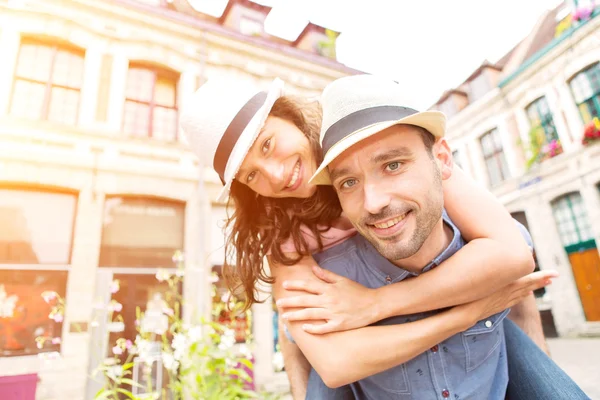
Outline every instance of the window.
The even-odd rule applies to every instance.
[[[600,64],[597,63],[578,73],[575,77],[571,79],[570,84],[571,90],[583,121],[587,124],[595,117],[600,117]]]
[[[545,97],[541,97],[530,104],[526,109],[529,120],[532,127],[541,127],[544,131],[546,142],[549,143],[554,140],[558,141],[559,139],[554,123],[552,113],[550,110]]]
[[[552,207],[554,218],[556,222],[560,237],[564,247],[567,247],[588,241],[593,240],[593,234],[586,209],[580,194],[576,192],[568,194],[557,199],[552,202]]]
[[[480,141],[485,162],[491,186],[496,186],[509,177],[509,172],[508,167],[503,150],[500,133],[496,128],[481,137]]]
[[[77,121],[83,75],[84,53],[80,50],[68,47],[46,44],[34,41],[24,40],[21,45],[17,62],[10,111],[13,116],[34,120],[48,120],[71,125],[75,125]]]
[[[240,23],[239,28],[241,33],[247,35],[260,35],[263,31],[263,23],[260,21],[243,15],[240,19]]]
[[[74,194],[15,189],[0,189],[0,243],[0,264],[69,264],[77,198]]]
[[[469,97],[471,102],[473,102],[484,96],[486,94],[491,90],[490,82],[488,77],[486,71],[484,70],[475,78],[469,83]]]
[[[125,105],[122,130],[127,134],[137,137],[150,137],[165,141],[174,141],[177,137],[178,119],[177,102],[177,85],[178,77],[176,73],[165,70],[134,65],[129,68],[127,77]]]
[[[439,110],[447,116],[448,118],[454,115],[458,112],[455,102],[451,94],[450,97],[444,101],[444,102],[439,105]]]
[[[101,267],[161,267],[165,268],[174,267],[172,257],[177,250],[183,249],[184,243],[184,228],[185,204],[177,202],[151,198],[117,197],[110,197],[105,200],[103,228],[99,261]]]
[[[62,329],[62,319],[49,319],[52,306],[45,301],[41,294],[46,291],[53,292],[64,298],[66,291],[67,271],[11,270],[0,270],[0,356],[13,356],[33,354],[51,351],[60,351],[60,341]],[[47,338],[38,349],[36,341],[37,336]]]

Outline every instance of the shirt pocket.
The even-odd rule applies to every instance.
[[[466,356],[466,371],[469,372],[477,368],[498,351],[504,335],[501,325],[509,312],[509,309],[491,316],[485,319],[480,321],[472,327],[462,333],[462,338]]]
[[[375,393],[382,390],[389,393],[398,394],[411,394],[406,364],[402,364],[398,366],[371,376],[360,381],[359,381],[367,393]]]

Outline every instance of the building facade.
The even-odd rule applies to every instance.
[[[0,245],[0,377],[30,376],[37,381],[37,399],[90,399],[98,388],[89,375],[110,352],[114,335],[134,335],[135,306],[143,310],[160,299],[164,289],[155,277],[159,270],[173,268],[172,254],[181,249],[185,253],[184,315],[188,321],[212,309],[211,275],[223,263],[223,233],[224,205],[212,202],[221,186],[217,176],[189,151],[178,127],[178,110],[203,82],[214,77],[253,81],[260,85],[280,76],[287,84],[290,92],[307,96],[317,96],[329,81],[357,72],[331,59],[331,32],[310,23],[293,43],[264,33],[264,21],[270,9],[246,0],[231,0],[217,17],[201,12],[193,0],[68,0],[0,0],[0,222],[3,226]],[[271,302],[254,306],[251,329],[256,340],[254,377],[258,385],[286,383],[284,372],[275,372],[272,363],[275,337]],[[64,310],[48,319],[50,309],[42,297],[42,291],[54,291],[65,300]],[[124,323],[106,324],[107,305],[119,302]],[[38,348],[35,339],[38,335],[54,338]],[[119,291],[111,290],[116,279],[120,284]]]
[[[497,196],[517,220],[528,226],[533,238],[538,266],[542,269],[556,269],[561,276],[538,297],[548,333],[552,334],[555,328],[559,335],[600,335],[600,259],[598,251],[600,240],[600,147],[598,137],[600,110],[600,19],[593,3],[576,1],[562,4],[541,17],[529,36],[496,63],[485,62],[460,86],[444,93],[433,107],[447,113],[449,117],[448,135],[456,163]]]

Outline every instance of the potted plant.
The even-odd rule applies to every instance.
[[[585,126],[582,142],[584,146],[600,141],[600,120],[596,116],[592,121]]]

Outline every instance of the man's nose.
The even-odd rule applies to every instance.
[[[380,183],[374,183],[365,185],[364,190],[364,206],[365,210],[371,214],[377,214],[381,212],[385,207],[389,206],[390,202],[390,197],[385,187]]]

